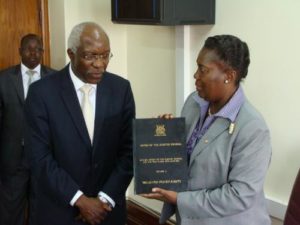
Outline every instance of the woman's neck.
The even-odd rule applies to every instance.
[[[208,113],[210,114],[214,114],[221,110],[228,102],[232,97],[235,93],[239,86],[235,86],[234,88],[226,89],[229,91],[226,91],[221,99],[217,101],[213,101],[209,102],[209,106]]]

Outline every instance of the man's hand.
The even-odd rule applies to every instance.
[[[141,194],[141,196],[142,196],[149,199],[154,199],[162,201],[173,204],[177,204],[177,192],[172,191],[159,188],[153,188],[152,191],[152,193],[145,194]]]
[[[81,219],[85,222],[87,222],[92,225],[95,225],[101,223],[105,218],[107,214],[111,209],[107,204],[100,201],[98,197],[87,197],[83,195],[79,197],[79,199],[75,202],[75,206],[79,207],[80,213],[79,217],[77,217],[77,219]]]

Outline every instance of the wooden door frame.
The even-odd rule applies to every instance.
[[[48,0],[40,0],[39,3],[39,21],[41,29],[42,39],[45,53],[43,55],[43,64],[49,66],[50,68],[50,45],[49,26],[49,21],[48,4]]]

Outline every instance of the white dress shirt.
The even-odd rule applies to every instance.
[[[33,69],[30,69],[27,67],[22,63],[21,64],[21,70],[23,85],[24,94],[24,98],[26,98],[28,91],[28,85],[29,77],[27,73],[25,73],[29,70],[35,71],[34,75],[32,75],[32,83],[40,79],[41,77],[41,73],[40,75],[41,70],[41,66],[40,64]]]
[[[72,70],[71,65],[70,63],[69,70],[70,76],[76,91],[77,96],[80,104],[81,105],[83,97],[83,94],[81,90],[79,89],[83,86],[87,84],[85,83],[76,76]],[[92,91],[90,91],[89,95],[89,99],[92,105],[94,114],[95,114],[96,102],[96,97],[97,85],[95,84],[88,84],[92,87]],[[99,197],[102,202],[107,203],[113,207],[115,206],[115,203],[113,199],[108,196],[108,195],[101,191],[98,194]],[[70,202],[70,203],[73,207],[75,203],[83,193],[82,191],[78,190]]]

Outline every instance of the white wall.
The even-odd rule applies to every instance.
[[[66,63],[66,48],[65,41],[66,37],[65,28],[65,22],[64,1],[58,0],[52,0],[48,2],[49,12],[49,22],[50,44],[50,54],[51,66],[56,69],[61,69]]]
[[[212,26],[190,26],[184,30],[188,39],[188,45],[184,46],[185,50],[189,55],[189,61],[184,64],[185,69],[192,76],[196,66],[195,62],[198,52],[207,36],[219,34],[235,34],[248,43],[250,49],[251,59],[249,74],[245,82],[245,91],[249,99],[264,115],[271,130],[273,149],[273,157],[267,177],[265,187],[266,195],[276,202],[285,205],[288,201],[292,185],[299,167],[300,157],[300,145],[298,139],[299,134],[298,127],[300,120],[300,105],[298,101],[300,86],[299,66],[300,62],[300,26],[298,25],[300,4],[300,0],[216,0],[216,24]],[[62,56],[61,49],[66,47],[66,40],[72,27],[76,24],[90,19],[101,24],[110,36],[112,50],[114,56],[109,66],[109,70],[127,77],[131,82],[136,101],[138,117],[150,117],[165,112],[176,112],[176,94],[182,91],[175,82],[178,77],[178,68],[176,64],[176,56],[180,50],[176,28],[170,27],[113,24],[110,20],[110,0],[50,0],[49,5],[52,61],[54,67],[59,67],[62,61],[67,62],[66,55],[65,60],[61,60]],[[160,205],[153,201],[136,198],[158,210]],[[194,90],[193,79],[189,79],[190,85],[190,92]],[[132,196],[132,187],[128,194]],[[189,74],[184,74],[186,79]]]
[[[254,0],[250,1],[232,0],[217,0],[216,23],[213,27],[205,26],[195,26],[191,27],[191,58],[196,59],[198,52],[207,36],[219,34],[232,34],[237,36],[248,43],[250,50],[250,54],[251,62],[248,75],[244,84],[246,93],[251,102],[259,109],[264,116],[271,130],[273,150],[273,155],[265,186],[266,195],[270,198],[280,203],[287,204],[291,189],[293,183],[300,164],[300,153],[299,132],[298,128],[300,120],[300,106],[299,102],[300,90],[300,79],[299,72],[300,58],[299,54],[300,50],[300,25],[299,27],[300,15],[298,12],[300,8],[300,1],[296,0]],[[195,61],[191,60],[191,65],[192,71],[196,69]],[[191,84],[191,91],[194,90],[193,84]]]
[[[175,70],[174,64],[175,60],[175,43],[174,28],[170,27],[152,26],[127,25],[127,44],[128,52],[127,56],[128,70],[128,77],[133,87],[137,110],[137,117],[152,117],[163,113],[175,111],[175,76],[174,78]]]

